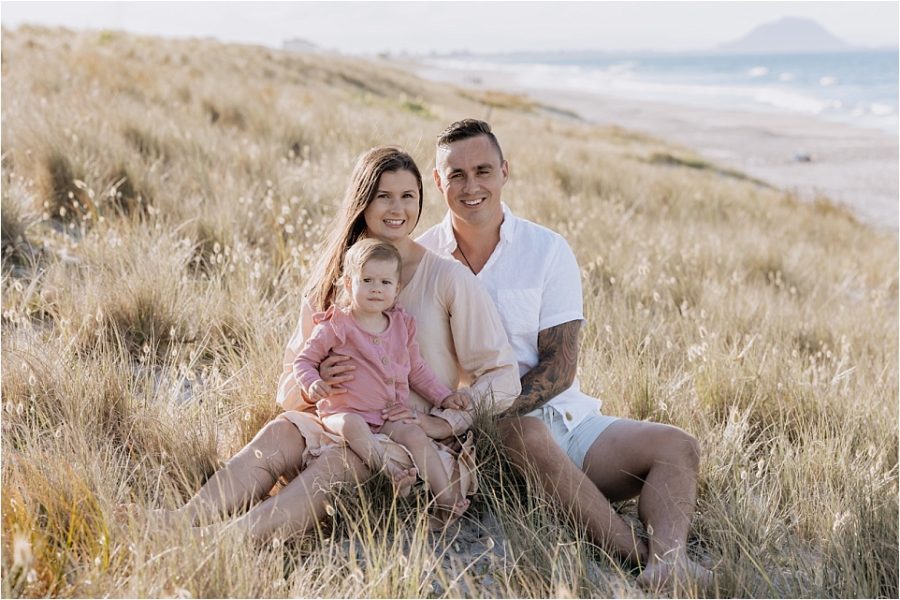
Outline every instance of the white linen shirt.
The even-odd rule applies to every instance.
[[[574,320],[584,320],[580,269],[573,253],[565,239],[554,231],[513,215],[506,205],[502,204],[504,218],[500,230],[500,240],[484,267],[477,275],[477,279],[484,285],[497,307],[517,359],[520,377],[538,364],[538,332]],[[581,393],[577,377],[572,386],[546,403],[559,413],[568,429],[572,430],[586,417],[600,412],[601,401]],[[417,242],[441,255],[450,256],[457,248],[449,211],[443,221],[426,231]]]

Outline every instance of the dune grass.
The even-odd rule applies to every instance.
[[[486,422],[478,443],[485,473],[472,513],[487,523],[485,536],[466,542],[470,554],[451,551],[455,541],[428,536],[416,499],[396,503],[377,481],[343,492],[331,508],[334,518],[306,538],[252,546],[223,533],[217,543],[200,547],[184,529],[115,522],[112,508],[124,501],[174,508],[278,411],[273,401],[283,346],[298,316],[301,288],[357,155],[375,144],[394,143],[409,149],[426,175],[433,165],[433,138],[452,119],[490,116],[512,165],[504,199],[518,212],[567,236],[582,266],[586,316],[579,373],[584,391],[603,398],[605,413],[675,424],[697,435],[703,449],[698,507],[690,539],[692,551],[716,564],[717,588],[682,591],[682,595],[761,597],[898,597],[898,247],[896,234],[872,231],[826,200],[808,204],[693,158],[685,150],[614,128],[595,127],[502,92],[476,93],[422,81],[384,62],[203,42],[164,40],[114,33],[24,28],[2,33],[3,186],[2,365],[2,594],[6,597],[174,596],[181,597],[514,597],[641,596],[632,578],[504,464]],[[428,180],[421,231],[442,217],[442,201]],[[633,502],[620,508],[633,519]]]

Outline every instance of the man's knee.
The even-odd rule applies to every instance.
[[[697,472],[699,469],[701,451],[699,442],[695,437],[681,429],[671,426],[666,428],[666,434],[663,446],[665,449],[666,459],[676,463],[684,468]]]

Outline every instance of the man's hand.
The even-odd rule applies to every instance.
[[[310,399],[316,402],[326,399],[334,393],[334,389],[322,380],[316,380],[310,387],[308,391],[308,395]]]
[[[444,398],[439,407],[446,409],[455,409],[466,410],[471,404],[471,397],[468,388],[462,388]]]
[[[319,373],[321,378],[329,387],[331,391],[328,395],[337,395],[346,393],[346,389],[340,384],[355,379],[352,373],[356,368],[356,366],[347,362],[351,360],[351,357],[344,355],[332,354],[323,360],[319,367]]]
[[[387,421],[398,421],[409,424],[410,423],[418,423],[419,417],[418,412],[414,409],[400,404],[396,402],[391,402],[386,408],[382,410],[382,417]]]
[[[452,436],[453,432],[449,423],[443,419],[429,415],[421,415],[418,419],[418,424],[429,437],[435,440],[444,440]]]

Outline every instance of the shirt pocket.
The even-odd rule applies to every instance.
[[[538,288],[514,289],[498,290],[498,307],[500,315],[510,335],[526,335],[538,332],[540,323],[540,314],[542,290]]]

